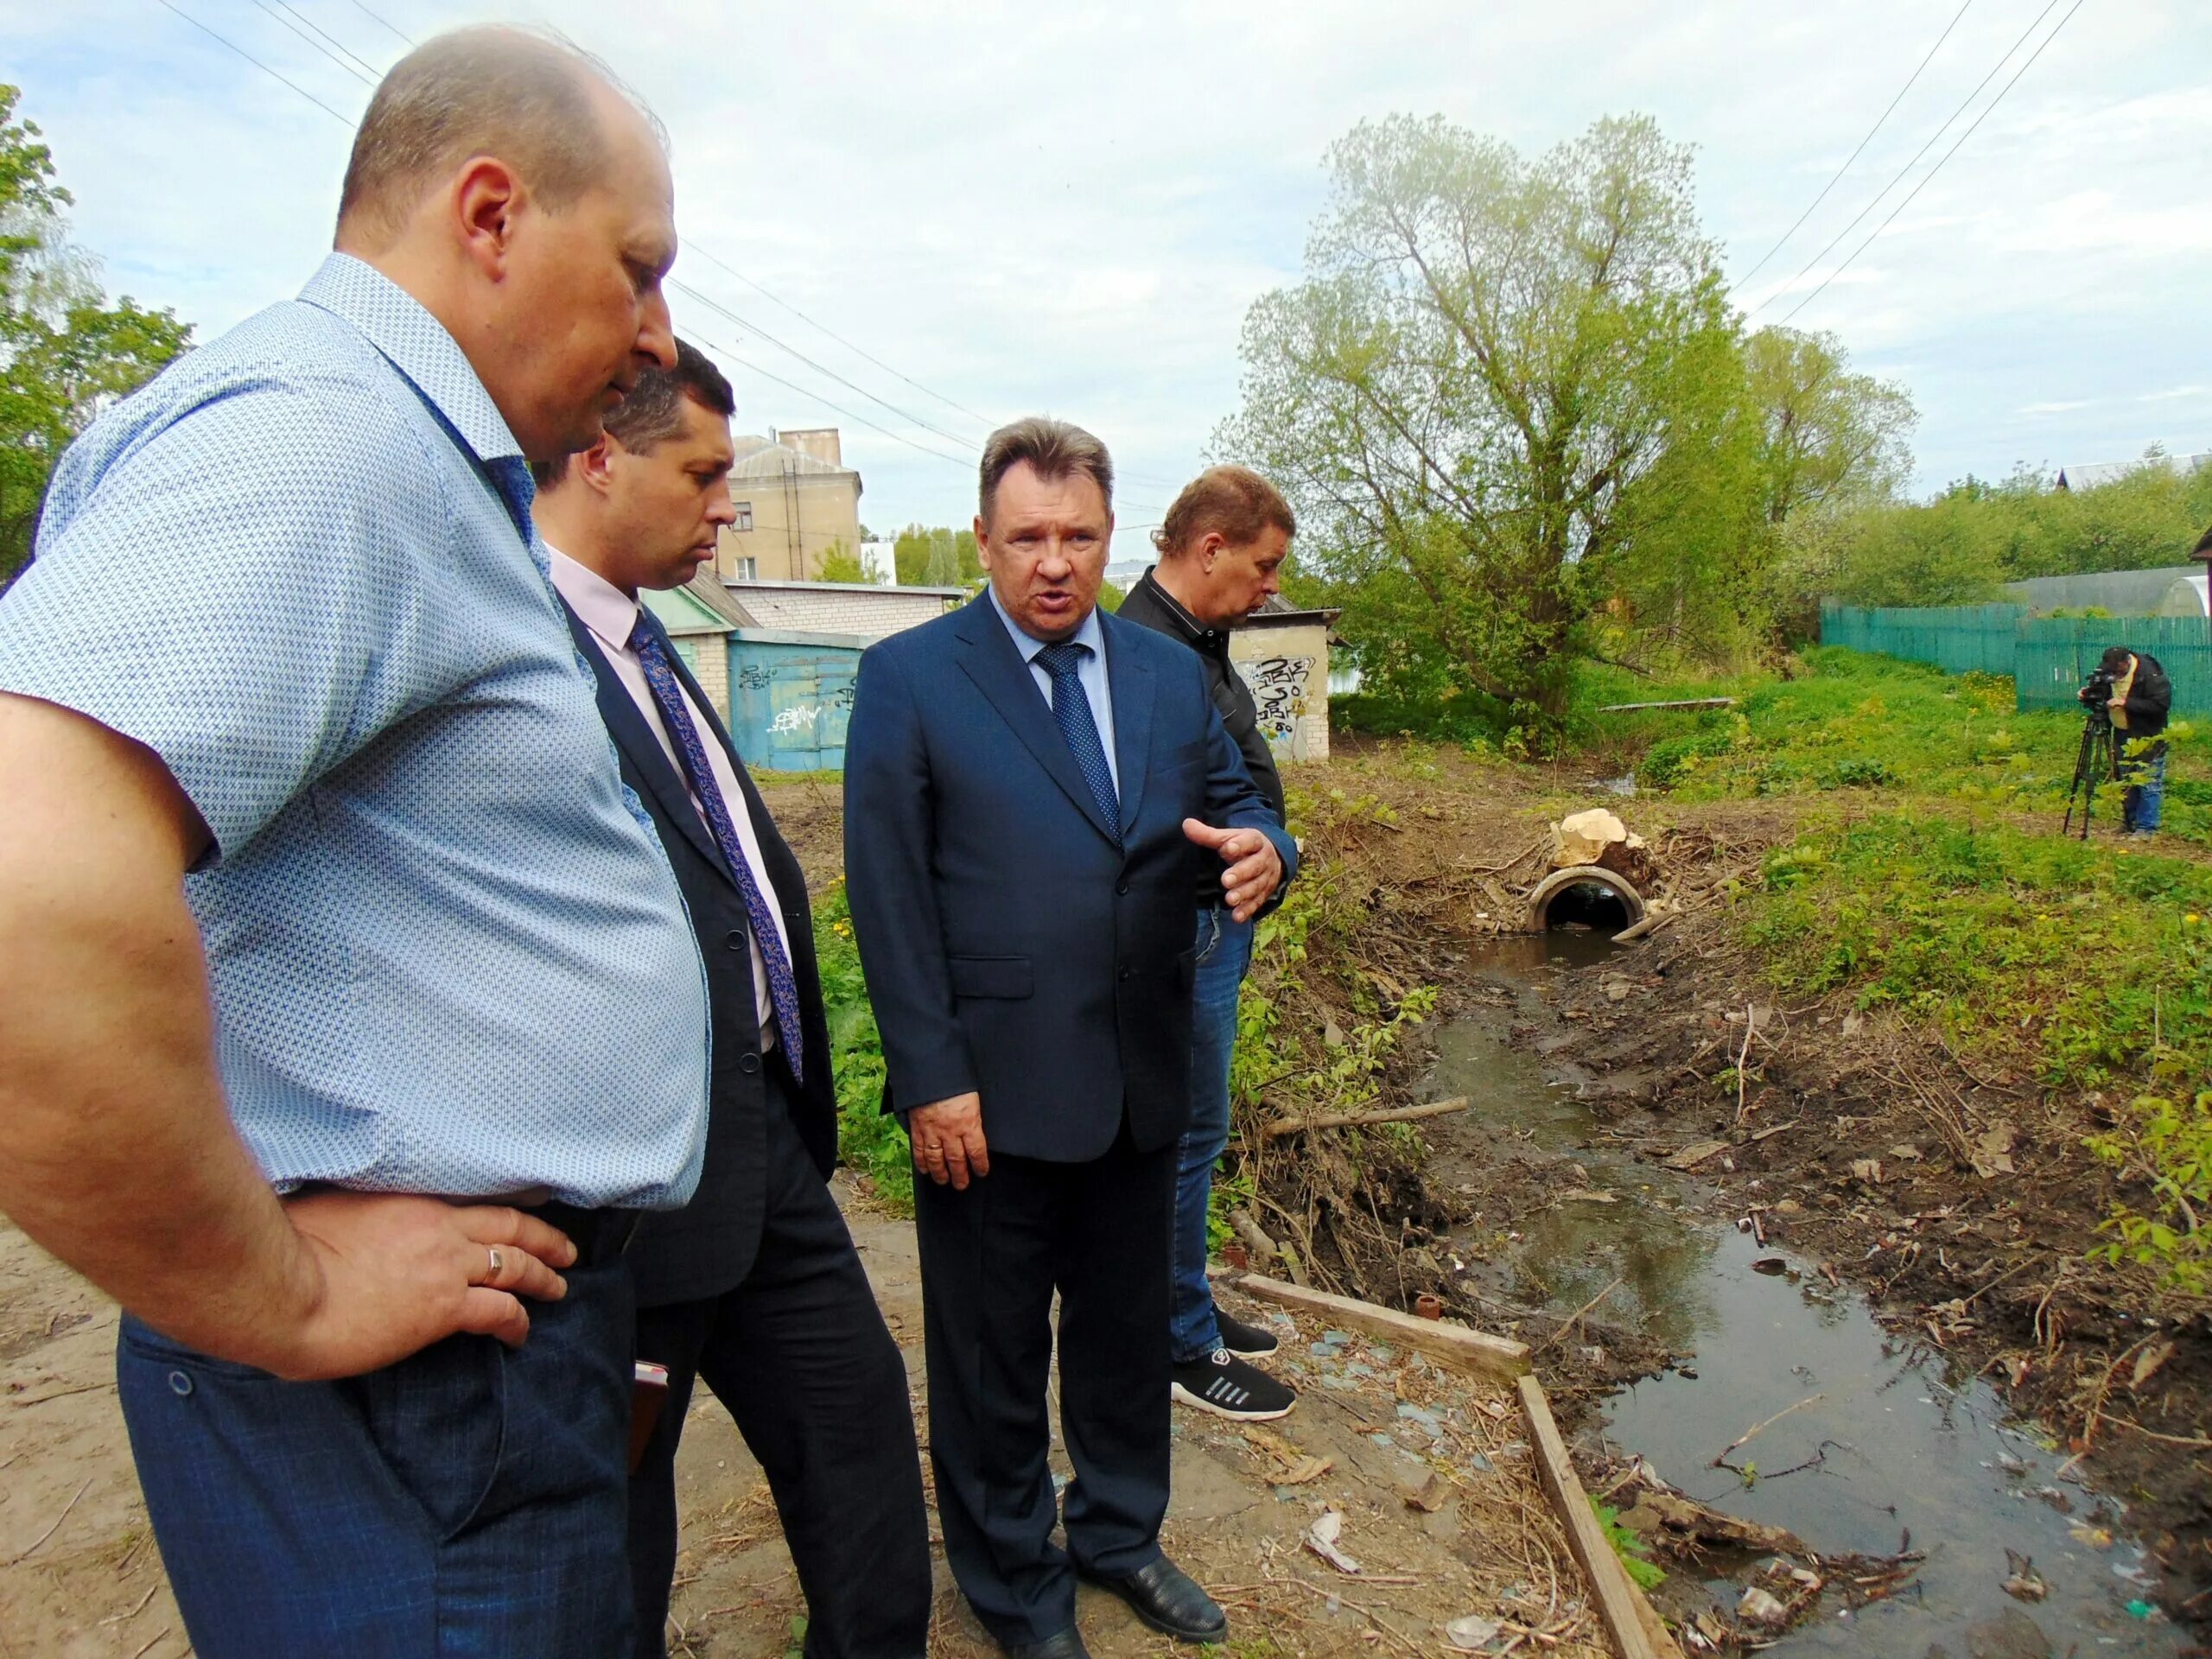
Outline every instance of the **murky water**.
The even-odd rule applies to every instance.
[[[1608,1321],[1641,1328],[1682,1355],[1681,1370],[1619,1390],[1607,1404],[1609,1440],[1644,1458],[1671,1484],[1722,1511],[1789,1529],[1818,1552],[1893,1553],[1905,1535],[1928,1555],[1913,1591],[1842,1618],[1834,1607],[1781,1643],[1777,1651],[1921,1659],[1933,1643],[1965,1656],[1968,1625],[2011,1610],[2034,1619],[2058,1654],[2177,1655],[2186,1643],[2170,1624],[2138,1616],[2152,1592],[2144,1552],[2125,1533],[2125,1505],[2058,1476],[2064,1458],[2012,1422],[1992,1388],[1883,1331],[1856,1293],[1835,1288],[1809,1265],[1705,1216],[1694,1185],[1614,1145],[1579,1095],[1585,1080],[1571,1062],[1509,1046],[1500,1014],[1447,1027],[1427,1093],[1470,1096],[1471,1113],[1436,1122],[1434,1175],[1446,1183],[1477,1160],[1510,1155],[1514,1142],[1571,1156],[1587,1174],[1547,1211],[1521,1217],[1501,1260],[1515,1300],[1572,1312],[1620,1277],[1603,1305]],[[1595,961],[1605,942],[1555,935],[1522,941],[1489,964],[1489,976],[1529,999],[1547,973]],[[2028,1559],[2050,1588],[2046,1601],[2023,1605],[2003,1592],[2010,1550]],[[1753,1478],[1714,1467],[1713,1459],[1758,1423],[1795,1406],[1732,1457]],[[1712,1586],[1715,1602],[1732,1607],[1734,1587]]]

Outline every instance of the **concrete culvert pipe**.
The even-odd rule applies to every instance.
[[[1552,873],[1530,894],[1523,928],[1529,932],[1540,932],[1567,920],[1586,921],[1592,930],[1611,934],[1642,920],[1646,913],[1645,901],[1633,885],[1618,874],[1596,865],[1573,867]]]

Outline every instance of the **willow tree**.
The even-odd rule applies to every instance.
[[[1544,721],[1563,712],[1570,657],[1592,646],[1591,620],[1631,574],[1709,555],[1715,525],[1738,535],[1758,448],[1736,327],[1693,201],[1690,154],[1644,118],[1600,120],[1581,137],[1533,159],[1440,119],[1397,117],[1358,126],[1329,151],[1332,194],[1310,241],[1304,281],[1257,301],[1243,329],[1241,410],[1217,435],[1216,448],[1268,472],[1302,509],[1300,557],[1346,607],[1343,626],[1378,690],[1424,698],[1480,692]]]

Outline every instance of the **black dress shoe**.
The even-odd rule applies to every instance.
[[[1081,1575],[1122,1599],[1147,1626],[1181,1641],[1198,1643],[1218,1641],[1224,1634],[1228,1624],[1224,1612],[1198,1585],[1163,1556],[1129,1574],[1116,1577],[1085,1573]]]
[[[1040,1641],[1025,1643],[1001,1643],[1009,1659],[1090,1659],[1077,1630],[1073,1625]]]

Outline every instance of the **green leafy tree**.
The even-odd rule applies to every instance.
[[[0,588],[29,559],[37,517],[53,468],[61,454],[103,406],[139,386],[188,346],[191,330],[169,311],[142,308],[126,296],[110,305],[100,289],[96,262],[68,242],[65,211],[72,202],[35,124],[18,118],[19,88],[0,84]]]
[[[1590,643],[1589,620],[1630,565],[1652,569],[1686,546],[1746,465],[1744,371],[1713,245],[1700,229],[1692,197],[1690,154],[1644,118],[1600,120],[1581,137],[1533,159],[1442,120],[1396,117],[1357,127],[1330,150],[1332,194],[1309,245],[1306,280],[1258,301],[1243,327],[1242,410],[1217,435],[1216,448],[1254,465],[1284,486],[1300,507],[1302,558],[1344,608],[1340,625],[1376,692],[1435,699],[1474,693],[1549,723],[1565,709],[1570,657]]]
[[[896,577],[900,585],[965,586],[980,581],[983,574],[972,529],[929,528],[912,523],[894,538],[893,550]]]
[[[841,537],[833,541],[823,554],[816,579],[823,582],[857,584],[868,584],[869,579],[857,552],[847,547]]]

